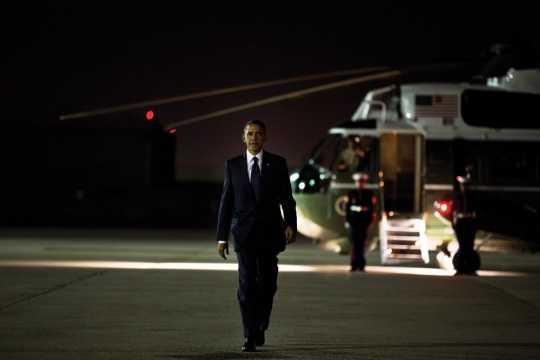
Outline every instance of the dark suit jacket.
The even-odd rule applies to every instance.
[[[229,232],[232,236],[234,251],[239,250],[248,238],[253,226],[257,226],[258,241],[262,241],[267,246],[278,252],[285,250],[285,242],[284,229],[288,226],[292,226],[296,230],[297,225],[296,210],[296,203],[293,197],[286,161],[283,157],[264,151],[261,167],[261,198],[258,204],[248,176],[246,153],[226,161],[224,183],[218,217],[217,234],[217,240],[229,240]]]

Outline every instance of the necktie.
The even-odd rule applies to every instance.
[[[254,163],[251,169],[251,183],[254,190],[257,201],[259,201],[260,197],[260,172],[258,164],[258,158],[254,156],[253,161]]]

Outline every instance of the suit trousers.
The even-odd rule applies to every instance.
[[[278,262],[277,253],[267,248],[254,233],[236,253],[238,261],[239,285],[237,294],[241,315],[243,327],[243,334],[245,338],[255,338],[260,331],[264,331],[268,328],[272,309],[274,296],[277,290]]]
[[[361,226],[354,224],[356,225],[350,225],[349,232],[349,239],[351,248],[350,251],[350,261],[351,269],[357,270],[364,270],[367,262],[365,251],[365,247],[366,243],[368,230],[366,226]]]

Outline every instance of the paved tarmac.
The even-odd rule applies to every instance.
[[[540,255],[518,251],[481,253],[482,267],[478,276],[452,276],[453,271],[439,269],[433,252],[430,264],[413,264],[402,266],[379,266],[378,252],[369,252],[367,273],[348,273],[348,256],[336,254],[301,237],[280,256],[280,274],[271,325],[266,335],[266,344],[253,353],[243,353],[239,350],[243,342],[236,293],[237,282],[236,259],[233,253],[226,262],[218,256],[213,231],[143,230],[36,230],[0,229],[0,359],[185,359],[189,360],[246,359],[540,359]]]

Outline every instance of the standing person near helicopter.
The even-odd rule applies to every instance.
[[[367,173],[354,173],[352,176],[354,180],[355,189],[348,192],[346,200],[346,218],[345,227],[349,230],[350,252],[350,258],[351,272],[358,271],[365,271],[366,261],[365,247],[369,232],[371,228],[375,223],[377,215],[375,207],[376,205],[376,198],[372,191],[365,189],[365,185],[368,178]]]
[[[471,175],[468,173],[462,176],[457,176],[456,180],[459,184],[459,191],[454,192],[453,203],[453,217],[452,226],[457,240],[459,244],[459,251],[454,255],[453,264],[456,271],[456,275],[475,275],[480,266],[480,258],[478,254],[474,249],[474,245],[477,228],[477,216],[475,199],[469,188],[471,181]]]

